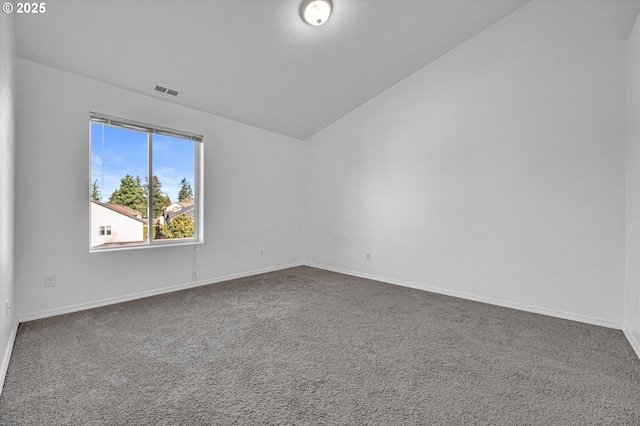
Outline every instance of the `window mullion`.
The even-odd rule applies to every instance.
[[[147,233],[149,244],[153,244],[153,175],[153,133],[149,131],[148,136],[148,160],[149,158],[148,167],[148,184],[147,189],[148,193],[147,206],[148,211],[147,214]]]
[[[196,239],[200,231],[199,226],[200,226],[199,222],[200,218],[199,212],[200,208],[199,204],[201,201],[199,190],[200,184],[199,168],[200,156],[200,148],[197,141],[194,145],[194,174],[193,178],[194,182],[193,194],[194,204],[194,236]]]

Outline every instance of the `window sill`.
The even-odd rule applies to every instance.
[[[99,248],[90,248],[89,251],[91,253],[97,253],[119,251],[123,251],[136,250],[167,247],[172,247],[200,245],[205,243],[201,240],[199,241],[182,241],[157,243],[136,245],[127,245],[125,244],[116,246]]]

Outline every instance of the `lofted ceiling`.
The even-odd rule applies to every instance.
[[[48,1],[45,14],[15,15],[18,56],[43,64],[303,140],[312,135],[525,4],[527,0],[335,0],[333,15],[324,26],[314,27],[304,23],[299,16],[300,0],[120,1],[99,1]],[[156,84],[180,91],[175,97],[154,90]]]

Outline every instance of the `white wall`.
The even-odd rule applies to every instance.
[[[9,300],[10,306],[14,306],[14,232],[13,228],[14,218],[14,198],[15,118],[15,42],[13,16],[2,12],[0,16],[0,207],[0,282],[0,391],[1,391],[8,364],[16,326],[15,317],[15,309],[7,309],[7,300]]]
[[[621,12],[610,2],[532,2],[307,140],[306,259],[309,263],[385,280],[621,329],[624,276],[624,65],[626,35],[616,26]]]
[[[125,90],[18,58],[17,65],[17,118],[16,191],[19,202],[16,220],[16,249],[17,315],[22,320],[159,291],[191,282],[193,271],[197,272],[198,283],[206,283],[228,276],[301,263],[303,248],[303,169],[304,147],[301,141]],[[89,111],[98,112],[204,135],[204,245],[188,246],[89,253]],[[57,274],[57,287],[44,288],[44,274]]]
[[[626,287],[629,296],[625,298],[625,332],[640,357],[640,314],[638,308],[640,296],[640,18],[638,18],[629,38],[626,52],[627,56],[626,80],[627,84],[626,96]]]

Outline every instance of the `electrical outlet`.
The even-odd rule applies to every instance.
[[[371,253],[367,252],[366,255],[366,260],[370,261],[371,259]]]
[[[262,257],[264,254],[264,249],[260,249],[260,256]]]
[[[196,281],[197,277],[197,276],[196,272],[193,272],[192,275],[192,281]]]
[[[54,274],[46,274],[44,278],[44,286],[47,287],[52,287],[56,286],[56,275]]]

